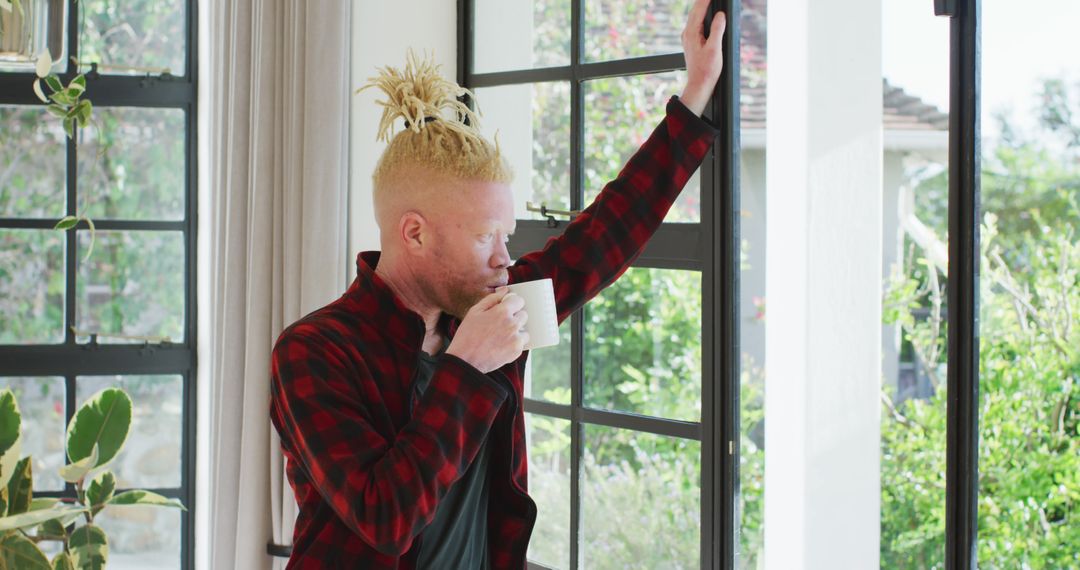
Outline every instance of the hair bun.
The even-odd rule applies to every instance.
[[[441,65],[435,63],[433,55],[426,52],[422,60],[409,48],[404,69],[387,66],[378,69],[378,75],[370,78],[356,93],[375,87],[381,89],[388,99],[375,101],[384,107],[377,134],[377,140],[389,141],[392,135],[394,121],[399,117],[404,119],[405,129],[417,133],[437,125],[457,134],[465,144],[480,139],[479,126],[479,115],[458,99],[466,95],[473,96],[470,91],[440,76]]]

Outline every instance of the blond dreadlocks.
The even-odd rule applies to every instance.
[[[510,167],[500,153],[498,146],[485,139],[479,130],[479,115],[457,98],[473,93],[440,76],[440,68],[429,53],[422,61],[409,49],[404,70],[388,66],[379,69],[379,74],[356,92],[377,86],[388,98],[376,102],[384,107],[376,139],[389,142],[376,167],[373,176],[377,207],[380,194],[387,192],[389,187],[419,171],[460,180],[509,183],[512,178]],[[394,124],[399,117],[405,120],[405,129],[394,134]]]

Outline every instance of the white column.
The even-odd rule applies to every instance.
[[[880,489],[879,474],[879,390],[881,370],[882,157],[881,0],[813,0],[774,0],[769,9],[769,74],[767,150],[766,387],[765,563],[768,569],[876,568],[879,564]]]

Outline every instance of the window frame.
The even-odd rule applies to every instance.
[[[739,328],[740,228],[739,202],[740,110],[739,102],[740,4],[739,0],[712,0],[709,15],[722,10],[728,15],[724,44],[724,71],[704,114],[721,132],[701,165],[701,211],[699,223],[664,223],[631,267],[700,271],[702,282],[702,412],[700,423],[648,417],[628,412],[590,408],[583,403],[583,356],[584,322],[581,309],[571,315],[571,405],[563,405],[525,397],[524,412],[570,421],[570,568],[580,568],[582,454],[584,450],[584,425],[589,424],[699,441],[701,450],[700,521],[700,567],[734,569],[738,542],[737,502],[739,493]],[[602,62],[584,62],[584,0],[571,0],[571,43],[570,64],[563,66],[480,73],[473,72],[475,2],[458,0],[458,84],[470,89],[552,81],[569,82],[571,95],[570,130],[570,210],[581,210],[584,197],[584,83],[590,79],[649,74],[685,69],[683,53],[657,55]],[[512,258],[542,247],[549,238],[560,235],[566,223],[551,229],[545,221],[519,220],[510,251]],[[530,560],[529,568],[546,568]]]
[[[176,343],[108,344],[75,342],[76,279],[79,260],[77,245],[78,230],[90,229],[84,220],[74,230],[64,232],[65,297],[64,302],[64,340],[58,344],[0,345],[0,362],[4,362],[3,377],[64,377],[65,387],[65,427],[76,411],[76,376],[169,374],[181,376],[183,412],[180,487],[146,489],[180,501],[187,507],[181,514],[181,567],[187,570],[195,569],[194,551],[197,402],[196,370],[197,324],[197,165],[198,0],[185,0],[186,56],[184,75],[126,76],[86,73],[88,97],[96,107],[176,108],[185,112],[184,219],[177,221],[95,220],[96,230],[181,231],[184,245],[184,341]],[[31,72],[0,72],[0,104],[8,106],[43,107],[30,88],[36,76]],[[66,168],[65,215],[77,215],[77,150],[75,141],[66,138]],[[60,218],[0,217],[0,229],[52,230]],[[80,1],[68,0],[68,57],[79,57]],[[73,484],[67,483],[63,491],[35,491],[35,496],[73,498],[77,495]],[[65,84],[76,76],[76,67],[69,64],[66,72],[58,76]]]

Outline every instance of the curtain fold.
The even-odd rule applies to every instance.
[[[266,551],[266,543],[290,544],[297,507],[285,475],[278,439],[268,419],[270,351],[283,327],[340,295],[347,278],[346,223],[348,182],[349,2],[308,3],[296,0],[256,1],[212,3],[210,16],[210,155],[211,203],[210,286],[210,504],[201,506],[209,511],[212,569],[261,569],[285,566],[281,558],[272,562]]]

